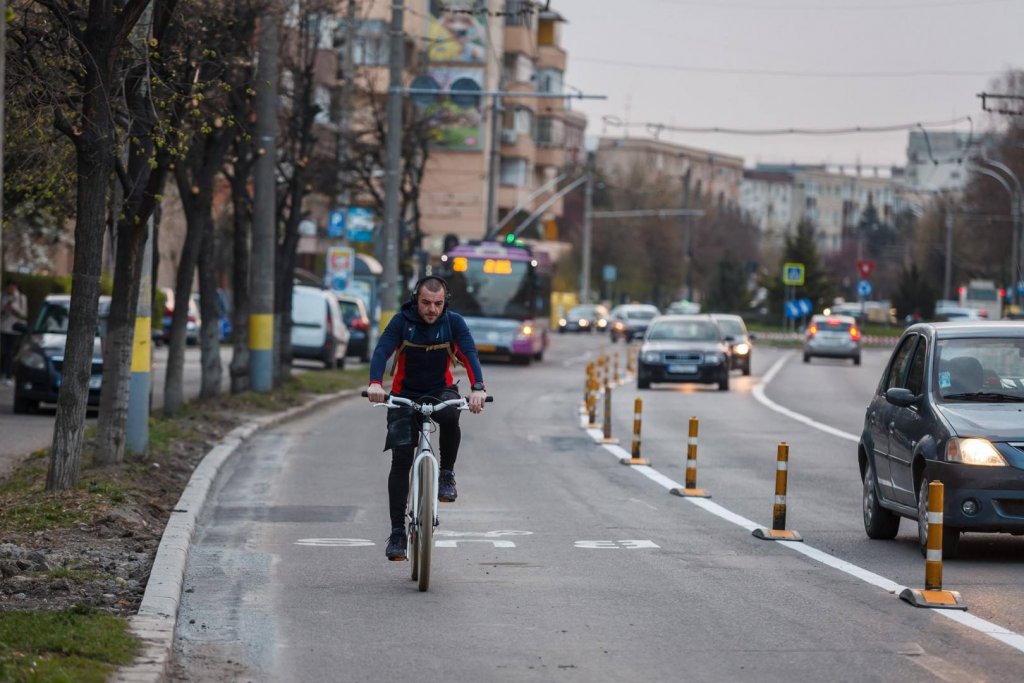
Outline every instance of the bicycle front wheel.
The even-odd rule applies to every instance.
[[[422,458],[419,475],[420,483],[420,497],[418,511],[414,570],[417,574],[418,587],[421,592],[427,591],[429,587],[434,523],[437,501],[435,485],[436,481],[433,460],[429,458]]]

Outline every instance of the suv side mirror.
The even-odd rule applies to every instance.
[[[901,407],[910,407],[914,405],[918,402],[920,397],[914,394],[909,390],[905,388],[891,388],[886,391],[885,396],[887,401],[892,404]]]

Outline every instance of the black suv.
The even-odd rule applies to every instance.
[[[731,355],[729,348],[715,322],[707,315],[668,315],[655,318],[648,328],[639,352],[637,379],[637,389],[648,389],[651,383],[661,382],[717,384],[719,390],[728,390]]]

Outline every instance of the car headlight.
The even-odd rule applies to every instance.
[[[566,319],[562,318],[560,318],[558,323],[560,327],[565,327],[567,323]]]
[[[655,363],[660,361],[660,353],[655,351],[646,351],[641,354],[641,358],[644,362],[651,363]]]
[[[620,322],[615,322],[613,326],[617,331],[621,331],[625,329],[625,327],[624,323]]]
[[[718,364],[722,363],[724,359],[724,355],[719,352],[713,352],[705,355],[706,362],[713,364]]]
[[[34,370],[40,370],[45,369],[46,365],[45,357],[40,353],[33,351],[26,351],[19,356],[18,361],[21,365]]]
[[[597,325],[599,328],[603,328],[607,326],[607,321],[603,319],[601,319],[597,321]]]
[[[970,465],[989,466],[1006,466],[1006,461],[990,441],[980,438],[960,438],[954,437],[948,441],[946,451],[946,459],[950,462],[957,462]]]
[[[746,343],[739,343],[733,348],[734,352],[738,355],[747,355],[750,351],[750,345]]]
[[[584,319],[579,320],[579,326],[581,327],[585,327],[589,326],[589,321]]]

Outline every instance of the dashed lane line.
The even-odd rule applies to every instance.
[[[897,596],[905,587],[880,575],[829,554],[804,542],[774,541],[780,545],[802,554],[811,559]],[[962,611],[944,610],[931,610],[937,614],[999,641],[1024,654],[1024,636],[1001,626]],[[802,423],[840,438],[857,442],[856,436],[812,419],[775,403],[765,396],[764,389],[781,369],[791,355],[787,354],[778,360],[763,377],[762,382],[753,389],[754,397],[767,407]],[[718,517],[748,531],[763,526],[737,514],[718,504],[703,498],[683,498],[683,500],[697,506]],[[599,444],[604,435],[601,429],[587,429],[588,417],[580,415],[580,425],[590,437],[618,460],[631,458],[631,454],[617,445]],[[649,466],[638,465],[627,468],[644,476],[668,490],[684,486]]]

